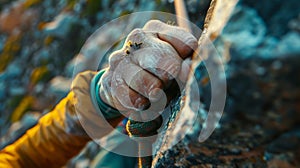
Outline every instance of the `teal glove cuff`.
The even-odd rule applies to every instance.
[[[108,119],[118,117],[121,115],[119,111],[118,110],[114,108],[102,101],[102,100],[99,93],[101,85],[101,80],[100,80],[105,71],[106,70],[101,70],[95,75],[91,82],[91,95],[93,103],[99,107],[100,111],[106,119]]]

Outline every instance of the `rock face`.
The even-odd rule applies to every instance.
[[[287,23],[297,19],[300,5],[292,1],[288,2],[279,1],[269,2],[240,1],[220,36],[215,40],[214,44],[221,54],[226,63],[227,96],[225,109],[219,125],[210,138],[201,143],[197,140],[200,131],[203,127],[203,120],[200,115],[198,121],[187,136],[172,148],[162,153],[158,152],[154,162],[154,167],[261,167],[298,167],[300,164],[299,159],[300,143],[300,115],[299,106],[300,100],[299,75],[300,71],[299,32],[288,27]],[[204,111],[207,113],[210,102],[211,82],[204,84],[200,82],[201,101],[203,108],[199,110],[199,114]],[[209,77],[202,63],[196,72],[199,76],[199,81]],[[172,112],[175,119],[171,119],[166,132],[177,126],[173,124],[181,107],[176,107]],[[286,17],[283,11],[289,11]],[[167,139],[165,143],[170,143],[171,139]],[[280,12],[272,13],[277,8]],[[174,103],[175,107],[180,105]]]
[[[226,105],[221,120],[213,134],[206,141],[201,143],[197,141],[199,133],[205,125],[203,123],[209,109],[211,94],[211,85],[205,64],[200,64],[195,75],[200,83],[201,107],[198,112],[198,117],[194,118],[195,124],[187,135],[170,149],[157,152],[153,163],[153,167],[299,167],[300,153],[300,87],[299,69],[300,63],[300,7],[299,0],[276,0],[268,1],[240,0],[223,31],[213,43],[222,57],[225,64],[227,87]],[[122,15],[137,11],[155,10],[174,13],[171,0],[149,1],[122,0],[118,1],[104,0],[19,0],[0,0],[0,138],[0,148],[12,142],[22,135],[25,131],[36,123],[38,117],[50,110],[68,91],[76,59],[80,59],[79,51],[88,37],[103,24]],[[211,0],[186,0],[190,20],[202,29],[204,23],[204,19]],[[66,167],[88,166],[100,149],[96,144],[91,142],[82,152],[79,156],[75,157]],[[177,127],[174,123],[178,120],[184,96],[173,101],[171,115],[167,125],[162,129],[167,136]],[[165,143],[173,144],[174,139],[165,136],[158,140],[157,150]],[[94,54],[99,52],[102,46],[92,46],[84,53]],[[117,31],[116,35],[120,34],[118,27],[113,27],[109,31]],[[12,118],[18,121],[12,124]],[[104,37],[103,45],[107,42]],[[184,116],[189,119],[193,116]]]

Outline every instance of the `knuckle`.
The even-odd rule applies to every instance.
[[[171,77],[168,77],[172,79],[172,78],[176,77],[180,70],[181,66],[180,62],[176,61],[174,61],[174,62],[170,64],[169,68],[167,69],[167,73],[171,75]]]
[[[168,58],[163,58],[161,62],[158,66],[159,71],[163,77],[164,82],[167,82],[167,80],[170,80],[175,78],[179,72],[181,67],[181,62],[182,62],[180,58],[176,57],[170,57]]]
[[[117,66],[122,59],[123,58],[123,54],[122,51],[118,50],[118,51],[113,52],[109,57],[108,63],[109,61],[110,68],[113,68]]]
[[[143,35],[145,34],[144,30],[140,29],[141,28],[137,28],[132,31],[131,32],[128,36],[128,40],[127,41],[132,39],[139,38]]]
[[[154,30],[157,29],[159,27],[160,27],[164,24],[166,23],[164,23],[159,20],[152,20],[148,21],[144,26],[143,29],[149,29],[147,30],[154,29]]]
[[[132,30],[130,34],[136,34],[144,32],[141,28],[136,28]]]
[[[186,45],[184,45],[184,49],[187,50],[192,50],[190,49],[195,50],[196,50],[197,46],[198,48],[198,43],[196,39],[193,35],[189,35],[191,36],[187,38],[185,42]]]

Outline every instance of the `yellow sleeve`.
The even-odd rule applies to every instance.
[[[60,167],[66,164],[67,161],[78,153],[86,144],[91,139],[85,132],[77,118],[81,117],[77,111],[81,111],[85,115],[92,115],[92,117],[96,115],[96,111],[91,102],[90,87],[90,83],[97,72],[87,71],[77,75],[72,84],[71,90],[67,97],[60,101],[53,110],[41,118],[36,126],[27,131],[22,137],[12,144],[4,148],[0,153],[0,168],[5,167],[11,167],[15,168],[24,167]],[[89,123],[89,118],[83,118]],[[101,127],[102,123],[98,123]]]
[[[8,146],[1,151],[0,152],[0,167],[10,167],[14,168],[25,167],[60,167],[67,163],[66,162],[80,151],[90,139],[88,136],[82,136],[72,135],[66,132],[66,113],[74,114],[73,108],[72,106],[73,92],[70,92],[67,97],[62,100],[56,107],[55,109],[41,118],[36,126],[27,131],[25,135],[24,135],[14,143]]]
[[[24,167],[60,167],[66,164],[66,162],[80,151],[91,138],[89,136],[96,138],[101,138],[111,131],[110,127],[116,127],[118,123],[122,120],[122,116],[106,120],[104,117],[99,117],[100,111],[98,106],[93,103],[93,99],[91,95],[90,85],[93,78],[97,72],[87,71],[77,75],[72,84],[70,93],[56,106],[54,110],[44,116],[39,120],[38,124],[29,130],[19,139],[14,143],[8,146],[1,151],[0,152],[0,168],[5,167],[11,167],[15,168]],[[84,123],[85,129],[82,127]]]

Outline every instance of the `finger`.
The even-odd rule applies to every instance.
[[[157,88],[162,89],[163,85],[161,81],[156,77],[147,71],[138,66],[131,62],[130,58],[126,57],[123,61],[119,63],[118,69],[116,69],[115,74],[116,81],[118,81],[120,85],[122,81],[122,80],[132,89],[143,96],[152,100],[159,98],[159,92],[155,89]]]
[[[176,78],[178,76],[181,66],[182,59],[178,56],[178,54],[173,48],[173,47],[166,43],[161,45],[165,45],[165,49],[157,49],[152,47],[144,48],[135,51],[131,57],[131,60],[136,64],[145,69],[156,76],[157,77],[162,81],[165,87],[168,86],[172,79]]]
[[[112,76],[108,68],[102,76],[101,76],[100,80],[101,86],[100,84],[100,89],[99,93],[102,100],[107,104],[113,107],[114,107],[111,101],[112,99],[110,91],[111,87],[111,76]]]
[[[121,112],[121,111],[125,111],[128,110],[124,107],[122,105],[116,98],[117,97],[113,96],[112,87],[112,77],[113,75],[112,70],[111,72],[109,68],[102,76],[101,78],[100,95],[100,96],[102,100],[103,101],[107,104],[115,108]]]
[[[192,62],[191,58],[188,58],[184,60],[181,65],[181,69],[178,76],[180,81],[184,82],[185,83],[187,81],[189,73],[191,69],[191,66]]]
[[[179,40],[181,39],[176,36],[178,34],[173,34],[169,32],[160,32],[158,35],[158,36],[160,39],[165,41],[171,44],[176,50],[183,59],[184,59],[191,55],[195,49],[196,49],[198,44],[197,43],[196,39],[194,38],[189,39],[189,41],[185,41]],[[180,30],[178,30],[177,33],[179,34]],[[182,33],[185,34],[185,33],[186,32]]]
[[[138,110],[142,110],[148,106],[149,104],[149,100],[144,97],[130,88],[128,86],[124,80],[119,78],[119,75],[115,74],[118,71],[113,71],[115,72],[111,72],[111,85],[110,90],[111,94],[110,94],[112,98],[114,106],[118,108],[119,110],[124,111],[133,110],[137,111]],[[108,90],[110,89],[105,89]]]
[[[131,33],[130,33],[127,39],[127,42],[135,43],[138,42],[140,48],[134,49],[131,47],[130,57],[132,62],[136,64],[150,72],[155,76],[157,76],[162,81],[165,86],[167,86],[169,82],[177,76],[180,70],[180,66],[182,61],[182,59],[178,54],[176,50],[168,43],[159,39],[152,34],[141,29],[136,29]],[[142,40],[142,43],[139,42]]]
[[[144,31],[154,32],[158,32],[157,33],[158,38],[171,44],[176,50],[182,58],[186,58],[187,57],[197,48],[198,44],[196,38],[190,33],[181,28],[174,26],[169,25],[162,22],[158,20],[152,20],[147,23],[146,24],[143,28]]]
[[[144,109],[150,105],[149,100],[143,96],[139,94],[130,88],[124,83],[124,84],[116,86],[115,89],[115,90],[112,95],[113,95],[115,104],[118,106],[121,106],[126,109],[127,112],[129,110],[140,111]]]
[[[109,56],[109,58],[108,62],[109,62],[110,69],[115,69],[121,60],[124,58],[125,54],[123,51],[124,50],[118,50],[114,52]]]
[[[143,30],[144,29],[137,28],[135,29],[129,34],[128,35],[125,41],[125,43],[123,47],[124,52],[127,46],[128,47],[127,45],[129,41],[134,42],[132,43],[136,42],[136,43],[148,41],[146,39],[150,38],[149,37],[149,36],[153,36],[153,34],[152,33],[148,33]]]
[[[102,85],[100,88],[100,94],[101,98],[104,102],[112,107],[113,107],[119,111],[122,112],[129,110],[123,106],[116,98],[116,97],[112,95],[112,93],[108,90],[104,89]],[[107,98],[107,96],[108,94],[110,98],[108,99]],[[105,97],[104,99],[104,95],[106,95]],[[103,100],[107,100],[109,101],[105,101]]]

